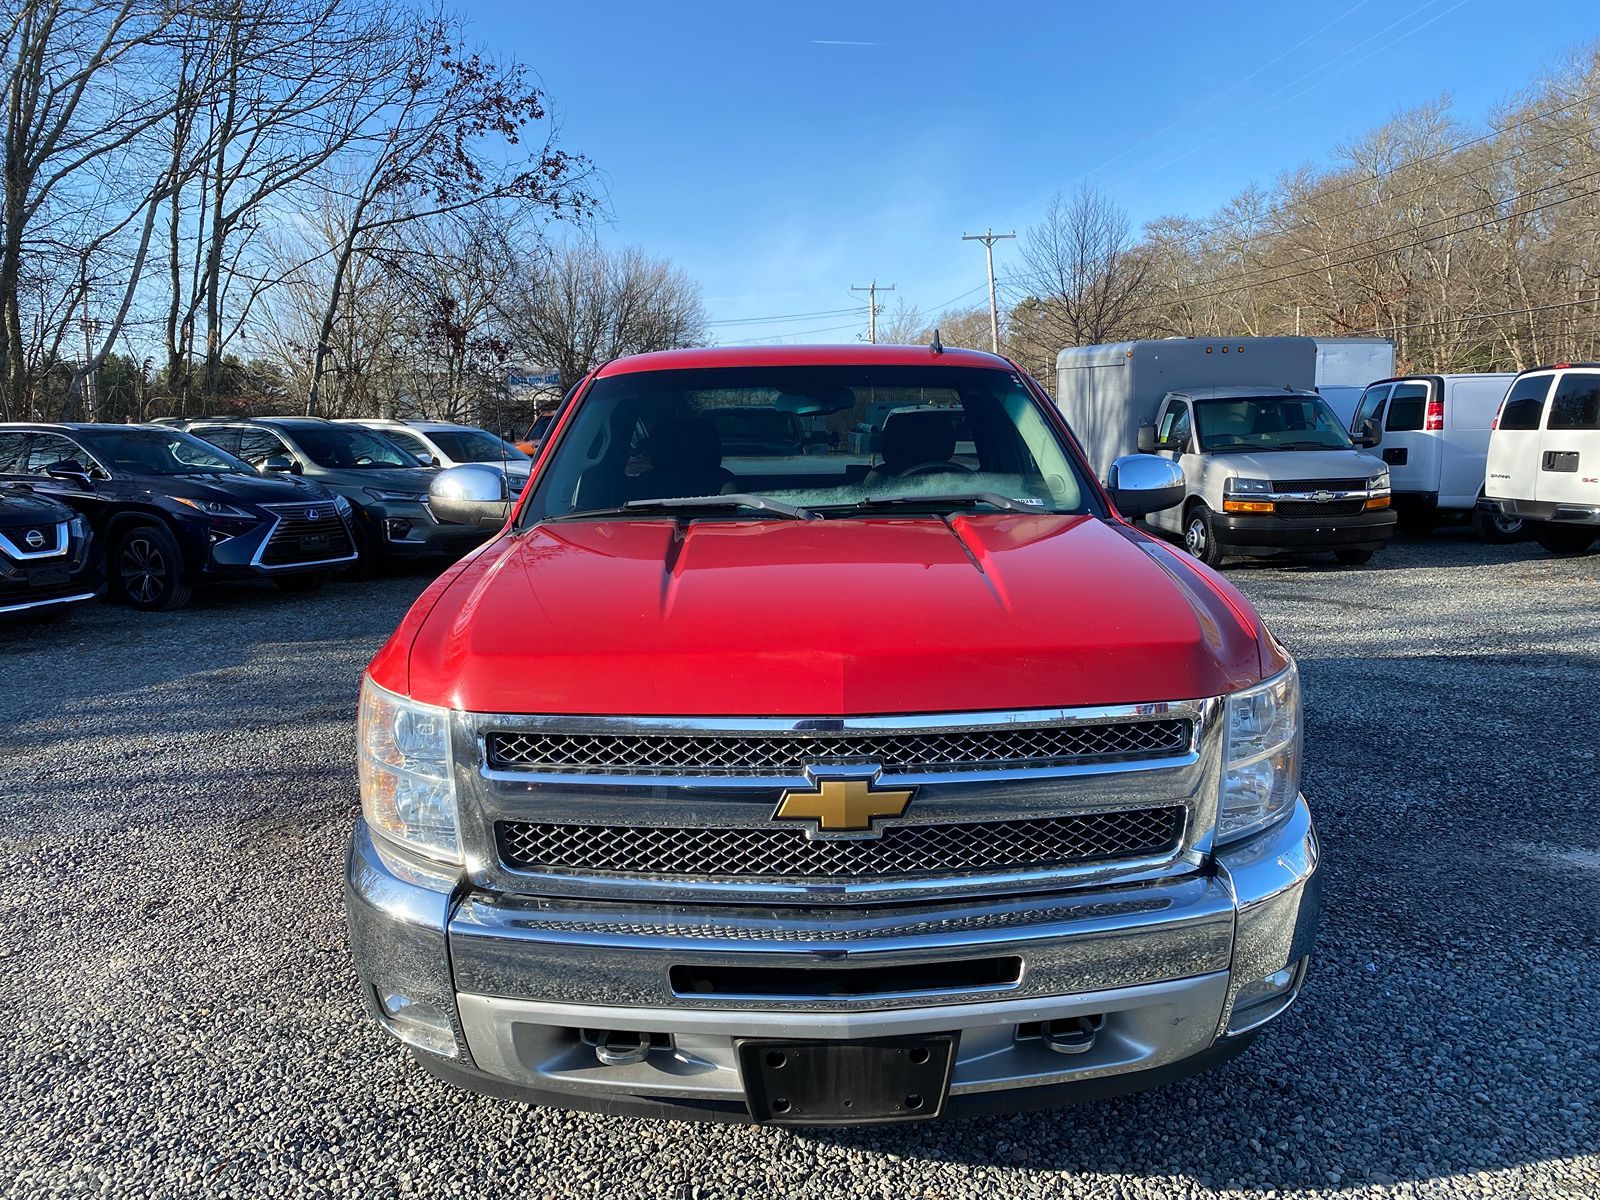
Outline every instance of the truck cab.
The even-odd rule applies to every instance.
[[[1181,539],[1186,551],[1212,567],[1230,555],[1267,556],[1288,553],[1331,552],[1344,564],[1363,564],[1390,538],[1397,520],[1390,508],[1390,479],[1385,463],[1360,448],[1312,385],[1318,348],[1312,338],[1274,337],[1227,340],[1165,339],[1064,349],[1058,357],[1057,401],[1098,470],[1106,470],[1117,457],[1137,450],[1169,457],[1182,467],[1187,491],[1182,505],[1151,514],[1150,527]]]
[[[483,463],[444,470],[429,488],[437,517],[494,535],[427,588],[365,672],[356,735],[363,812],[352,833],[345,892],[356,971],[372,1017],[438,1077],[478,1091],[597,1111],[783,1124],[877,1123],[1036,1107],[1157,1085],[1232,1057],[1291,1006],[1306,977],[1319,910],[1320,846],[1300,788],[1301,704],[1297,666],[1240,593],[1218,575],[1129,522],[1184,498],[1173,462],[1130,453],[1099,484],[1050,398],[1014,362],[936,346],[722,348],[642,355],[605,364],[580,383],[519,498]],[[798,455],[792,436],[761,445],[729,436],[753,406],[829,436]],[[833,436],[872,422],[873,405],[887,405],[876,450]]]

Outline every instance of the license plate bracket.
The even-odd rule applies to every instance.
[[[860,1041],[789,1041],[754,1039],[740,1041],[738,1048],[742,1079],[752,1117],[759,1122],[778,1124],[883,1123],[931,1119],[944,1111],[954,1059],[955,1035],[928,1036]]]
[[[39,567],[28,570],[26,574],[26,582],[29,587],[36,587],[59,586],[68,583],[70,578],[70,568],[64,564],[55,566]]]

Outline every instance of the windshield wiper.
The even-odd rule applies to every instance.
[[[1339,445],[1304,440],[1279,443],[1279,447],[1285,449],[1294,449],[1335,450],[1347,448]]]
[[[928,495],[911,495],[880,497],[866,497],[849,505],[839,506],[825,506],[829,508],[860,509],[900,506],[916,506],[943,507],[984,504],[1007,511],[1037,514],[1046,511],[1042,506],[1029,505],[993,491]]]
[[[810,510],[754,494],[736,493],[735,494],[643,499],[628,502],[620,506],[571,512],[547,518],[548,522],[662,513],[672,515],[684,510],[754,509],[787,519],[806,520],[816,519],[818,515]]]

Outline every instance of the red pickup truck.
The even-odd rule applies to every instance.
[[[1008,359],[934,345],[713,349],[646,355],[607,363],[584,380],[548,438],[524,494],[507,497],[503,473],[464,465],[437,477],[429,501],[436,518],[501,530],[427,589],[368,668],[358,718],[362,814],[351,839],[346,891],[353,953],[370,1010],[433,1073],[476,1090],[601,1111],[784,1123],[869,1123],[1052,1105],[1171,1081],[1236,1054],[1301,991],[1318,916],[1318,842],[1300,788],[1301,704],[1295,663],[1224,579],[1129,522],[1183,498],[1182,470],[1168,459],[1128,455],[1098,483],[1055,405]],[[717,411],[769,409],[799,429],[799,445],[722,447]]]

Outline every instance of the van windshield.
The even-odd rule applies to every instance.
[[[601,378],[590,387],[554,452],[523,519],[613,515],[625,505],[669,507],[660,503],[698,497],[707,515],[741,519],[772,514],[746,502],[755,497],[830,518],[882,512],[887,503],[901,511],[998,508],[1043,513],[1092,512],[1093,496],[1049,418],[1016,373],[995,368],[874,365],[733,367],[636,372]],[[700,508],[671,503],[671,509],[698,516]]]
[[[1319,397],[1295,395],[1204,399],[1194,402],[1201,448],[1206,451],[1249,450],[1301,450],[1350,449],[1353,445],[1337,418]]]

